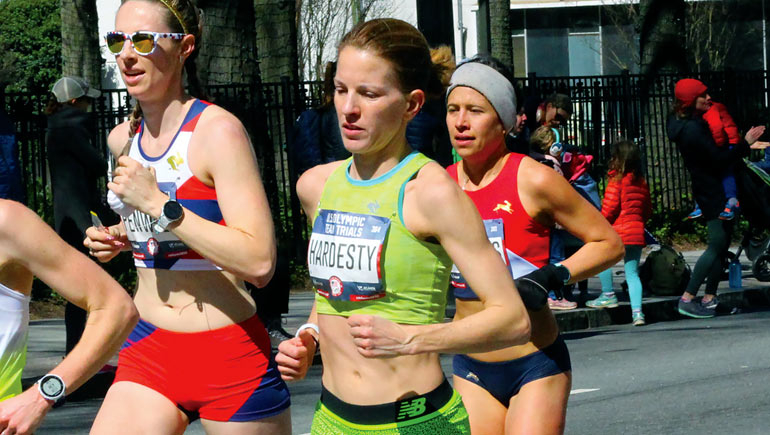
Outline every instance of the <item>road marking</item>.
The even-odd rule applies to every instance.
[[[580,389],[572,390],[570,393],[570,395],[598,391],[599,389],[600,388],[596,388],[592,389]]]

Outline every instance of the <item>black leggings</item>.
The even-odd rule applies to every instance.
[[[686,292],[696,296],[699,289],[704,280],[707,280],[705,293],[709,295],[715,295],[720,281],[723,268],[722,260],[726,251],[728,250],[733,228],[733,221],[724,221],[716,218],[706,222],[708,237],[708,245],[705,251],[696,262],[692,275],[686,288]]]

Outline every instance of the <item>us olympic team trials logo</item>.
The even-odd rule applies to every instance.
[[[147,247],[148,251],[152,256],[156,256],[158,254],[159,250],[159,245],[158,241],[154,238],[149,238],[147,242]]]
[[[336,276],[330,276],[329,281],[331,292],[334,297],[339,297],[343,292],[343,283],[341,279]]]

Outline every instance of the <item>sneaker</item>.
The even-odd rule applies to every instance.
[[[702,212],[699,206],[696,203],[696,206],[694,210],[687,216],[687,219],[694,219],[698,218],[702,216]]]
[[[559,299],[553,299],[549,298],[548,301],[549,308],[552,310],[571,310],[577,308],[577,303],[569,301],[563,298]]]
[[[643,313],[641,312],[633,312],[632,315],[632,322],[634,326],[640,326],[645,325],[645,318]]]
[[[730,207],[725,207],[725,208],[719,215],[719,219],[724,220],[728,220],[728,221],[733,219],[735,215],[733,211]]]
[[[586,302],[586,306],[592,308],[613,308],[618,307],[618,300],[615,295],[611,296],[606,296],[603,292],[598,298]]]
[[[711,310],[715,310],[719,303],[718,299],[719,298],[715,297],[710,300],[711,301],[705,302],[701,299],[700,303],[704,308]]]
[[[715,313],[714,309],[705,308],[702,304],[693,302],[694,301],[686,302],[680,299],[678,303],[678,312],[683,315],[695,318],[709,318],[714,317]]]
[[[731,220],[734,218],[738,208],[739,208],[739,204],[736,200],[732,205],[729,200],[724,209],[719,215],[719,219],[724,220]]]

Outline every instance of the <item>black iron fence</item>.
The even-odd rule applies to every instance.
[[[680,77],[672,75],[659,75],[652,78],[627,73],[615,76],[573,77],[540,77],[531,75],[521,82],[526,96],[544,97],[555,91],[571,95],[575,111],[566,128],[568,140],[594,156],[593,175],[599,180],[603,179],[609,154],[609,145],[619,137],[637,140],[642,149],[648,178],[658,211],[681,210],[690,208],[688,177],[675,146],[667,139],[665,131],[666,119],[670,111],[674,84]],[[293,123],[301,111],[318,104],[321,97],[321,84],[317,82],[294,83],[284,80],[275,84],[211,86],[207,88],[210,100],[232,112],[242,121],[249,133],[255,150],[275,221],[279,241],[294,258],[302,262],[307,238],[307,224],[301,211],[294,187],[291,158],[287,150]],[[27,187],[28,205],[43,215],[50,216],[51,206],[47,164],[44,145],[46,121],[43,111],[48,98],[47,92],[5,94],[0,89],[0,104],[15,122],[24,182]],[[701,75],[714,99],[725,103],[741,128],[765,123],[768,118],[768,77],[766,71],[705,73]],[[97,132],[94,144],[107,155],[106,137],[109,131],[117,124],[127,118],[131,110],[131,101],[125,90],[106,90],[94,105]]]

